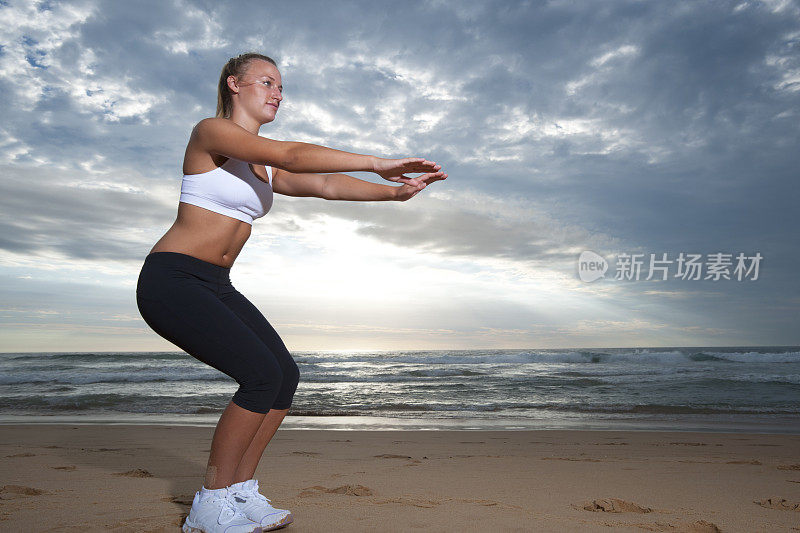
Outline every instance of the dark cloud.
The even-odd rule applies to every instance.
[[[746,325],[748,316],[762,316],[760,330],[781,339],[791,339],[787,297],[799,289],[794,271],[800,255],[796,242],[800,88],[800,8],[793,2],[487,2],[432,1],[403,4],[364,2],[338,3],[335,10],[314,2],[290,2],[277,7],[259,2],[12,2],[2,7],[9,19],[0,55],[0,89],[5,95],[0,140],[3,150],[0,250],[36,254],[50,249],[73,258],[139,260],[151,237],[124,231],[134,226],[166,229],[174,217],[185,142],[194,122],[214,114],[218,72],[229,56],[253,49],[278,60],[287,94],[278,119],[261,130],[267,136],[386,156],[422,155],[443,163],[451,178],[434,186],[450,199],[404,203],[371,205],[278,198],[273,212],[256,224],[275,224],[285,235],[300,230],[302,217],[323,215],[364,222],[358,232],[379,241],[453,257],[502,258],[565,272],[574,267],[575,249],[598,247],[600,252],[763,252],[765,277],[747,290],[740,284],[671,287],[690,295],[672,308],[701,310]],[[504,212],[502,205],[486,210],[458,199],[482,195],[527,205],[528,211]],[[624,291],[632,298],[645,298],[652,285],[631,283]]]

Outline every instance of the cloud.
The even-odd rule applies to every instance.
[[[669,333],[732,339],[723,324],[734,323],[753,330],[752,338],[797,339],[786,310],[797,308],[788,295],[800,288],[794,273],[800,254],[795,243],[800,94],[800,10],[794,2],[651,3],[622,0],[601,3],[455,2],[440,0],[400,5],[352,1],[327,10],[312,2],[292,2],[275,11],[261,2],[180,1],[139,3],[76,1],[56,2],[9,1],[0,7],[0,88],[5,96],[0,137],[0,274],[22,275],[13,269],[48,258],[52,268],[134,266],[175,219],[184,146],[194,123],[215,113],[217,77],[227,58],[254,49],[277,59],[286,91],[278,120],[261,128],[262,135],[389,157],[426,156],[443,164],[450,176],[406,203],[331,202],[278,197],[271,213],[256,223],[249,249],[263,251],[255,238],[270,239],[271,252],[291,253],[301,237],[310,255],[335,246],[313,234],[325,223],[348,228],[344,236],[376,250],[388,246],[459,265],[462,271],[480,271],[487,262],[511,276],[511,271],[552,281],[555,301],[575,293],[616,308],[641,302],[655,315],[614,317],[621,324],[663,320]],[[765,255],[763,278],[756,284],[582,285],[574,277],[574,259],[585,248],[603,253],[756,252]],[[692,333],[680,317],[707,317]],[[109,315],[130,316],[130,308]]]

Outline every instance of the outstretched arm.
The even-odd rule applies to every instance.
[[[429,184],[435,181],[446,179],[447,175],[443,172],[428,173],[415,179],[417,184],[404,184],[399,187],[373,183],[344,174],[337,173],[333,174],[293,173],[273,167],[273,175],[272,186],[275,193],[291,196],[306,197],[312,196],[329,200],[380,201],[393,200],[404,201],[410,199]]]
[[[392,200],[404,201],[410,199],[429,184],[435,181],[446,179],[447,175],[443,171],[429,173],[414,179],[418,180],[418,185],[406,183],[399,187],[380,184],[376,184],[343,174],[328,174],[323,186],[324,198],[331,200],[340,200],[369,201]]]
[[[392,181],[408,182],[408,178],[393,179],[401,173],[436,171],[441,168],[434,162],[419,158],[409,158],[405,160],[387,160],[368,155],[357,154],[303,142],[279,141],[251,133],[229,119],[219,118],[207,118],[199,122],[195,127],[192,134],[193,139],[201,149],[228,157],[260,165],[269,165],[295,173],[314,173],[360,171],[376,172],[383,177]]]
[[[379,201],[394,200],[398,189],[397,187],[369,182],[346,174],[337,173],[324,175],[323,190],[322,198],[329,200],[374,201]]]

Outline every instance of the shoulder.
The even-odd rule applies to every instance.
[[[205,134],[203,133],[223,133],[227,135],[232,134],[246,136],[256,136],[232,120],[220,117],[210,117],[201,120],[195,125],[192,131],[195,133]]]
[[[192,131],[196,133],[204,133],[212,131],[216,131],[222,128],[229,128],[232,126],[237,127],[239,126],[227,119],[219,117],[211,117],[200,120],[195,126]]]
[[[190,136],[190,142],[194,141],[209,151],[214,151],[230,144],[236,144],[249,143],[253,142],[253,137],[257,137],[242,127],[231,120],[219,117],[211,117],[200,120],[194,127]]]

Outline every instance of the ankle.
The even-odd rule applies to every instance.
[[[240,481],[234,482],[227,486],[230,488],[236,486],[240,486],[247,482],[248,481],[250,481],[254,478],[250,478],[248,479],[244,479]]]
[[[220,491],[222,491],[228,488],[227,486],[215,488],[210,488],[203,485],[201,488],[201,492],[204,493],[212,493]]]

